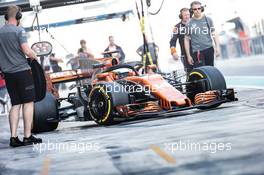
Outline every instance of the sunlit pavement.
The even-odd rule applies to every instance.
[[[259,88],[244,88],[241,82],[233,82],[232,77],[236,76],[250,76],[239,73],[242,70],[233,70],[238,72],[230,75],[228,67],[233,60],[221,62],[217,65],[224,73],[227,77],[231,77],[230,84],[237,86],[236,90],[239,101],[225,104],[214,110],[203,111],[195,110],[173,113],[173,115],[167,115],[158,117],[127,122],[122,123],[118,125],[106,127],[99,127],[92,122],[61,122],[59,128],[54,132],[39,134],[38,136],[43,138],[44,144],[36,146],[31,146],[16,148],[9,148],[9,131],[8,120],[6,116],[0,116],[0,174],[76,174],[186,174],[225,174],[264,174],[264,113],[264,91],[259,84]],[[259,63],[242,69],[249,72],[264,62],[264,59]],[[19,136],[22,137],[22,119],[19,131]],[[250,75],[259,77],[264,75],[258,75],[256,70],[256,74],[253,73]]]
[[[216,60],[216,67],[217,67],[223,72],[225,76],[264,76],[264,70],[263,72],[264,62],[264,55],[258,55],[256,56],[251,56],[247,57],[230,59],[220,60]]]
[[[251,88],[264,89],[264,70],[263,72],[264,64],[264,55],[260,55],[258,56],[246,57],[242,58],[238,58],[229,60],[224,60],[218,61],[217,60],[216,65],[221,71],[225,76],[228,85],[234,87],[244,87]]]

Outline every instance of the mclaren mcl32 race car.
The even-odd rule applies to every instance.
[[[60,121],[68,118],[74,115],[76,121],[94,121],[100,125],[110,125],[131,119],[149,116],[159,116],[165,113],[169,113],[186,110],[197,109],[206,109],[215,108],[226,102],[236,101],[235,93],[233,89],[227,89],[225,80],[221,72],[216,67],[207,66],[196,68],[190,72],[185,81],[182,81],[182,76],[176,74],[175,72],[171,74],[165,74],[158,72],[156,66],[152,65],[145,68],[141,62],[132,62],[120,64],[117,58],[109,58],[93,59],[92,68],[86,69],[79,69],[47,74],[46,77],[47,83],[42,84],[43,80],[34,84],[45,89],[47,84],[47,93],[44,94],[42,100],[35,103],[33,125],[32,132],[40,132],[51,131],[56,129]],[[54,85],[57,83],[65,83],[70,82],[74,83],[69,88],[70,90],[77,89],[73,92],[69,92],[66,98],[60,98]],[[148,73],[142,73],[142,70],[147,70]]]
[[[106,62],[102,62],[94,65],[94,69],[88,70],[65,71],[56,73],[52,73],[48,76],[50,87],[45,97],[42,101],[35,103],[33,132],[42,132],[55,130],[59,122],[73,115],[77,121],[94,121],[100,125],[109,125],[130,119],[148,116],[158,116],[163,114],[186,110],[190,110],[196,108],[201,110],[219,107],[222,103],[236,101],[234,89],[227,89],[225,79],[219,70],[214,67],[207,66],[196,68],[189,74],[185,82],[181,82],[179,76],[170,74],[154,73],[140,74],[140,69],[144,66],[139,62],[132,62],[123,64],[119,64],[113,59],[107,58]],[[70,88],[77,88],[76,92],[69,93],[67,98],[58,98],[52,85],[59,83],[69,82],[70,81],[76,82]],[[68,105],[62,105],[63,101],[66,101]],[[150,66],[151,69],[156,67]]]

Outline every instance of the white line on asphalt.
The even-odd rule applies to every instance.
[[[264,87],[260,86],[254,86],[240,85],[236,85],[228,84],[228,87],[235,88],[239,88],[252,89],[259,89],[264,90]]]

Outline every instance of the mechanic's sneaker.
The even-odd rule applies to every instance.
[[[15,147],[24,146],[24,143],[21,141],[20,141],[18,137],[11,137],[10,140],[10,145],[11,147]]]
[[[35,144],[42,143],[42,139],[41,138],[37,138],[32,135],[31,136],[27,138],[25,136],[23,140],[24,145],[30,145]]]

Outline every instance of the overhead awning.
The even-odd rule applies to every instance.
[[[46,30],[50,28],[62,27],[67,26],[78,24],[81,24],[86,23],[99,21],[113,19],[118,18],[122,19],[129,15],[129,14],[133,14],[133,12],[132,10],[129,10],[120,12],[105,14],[96,16],[86,17],[77,19],[69,20],[58,22],[53,23],[45,24],[40,25],[39,28],[41,30]],[[38,30],[38,27],[36,26],[33,26],[29,27],[25,27],[25,29],[27,32],[35,30]]]
[[[64,6],[73,5],[84,3],[86,3],[99,1],[101,0],[40,0],[40,4],[42,7],[42,9],[46,9],[51,8]],[[4,15],[6,12],[8,6],[13,5],[17,5],[21,8],[23,12],[30,11],[32,11],[32,8],[30,8],[29,0],[0,0],[0,15]]]

